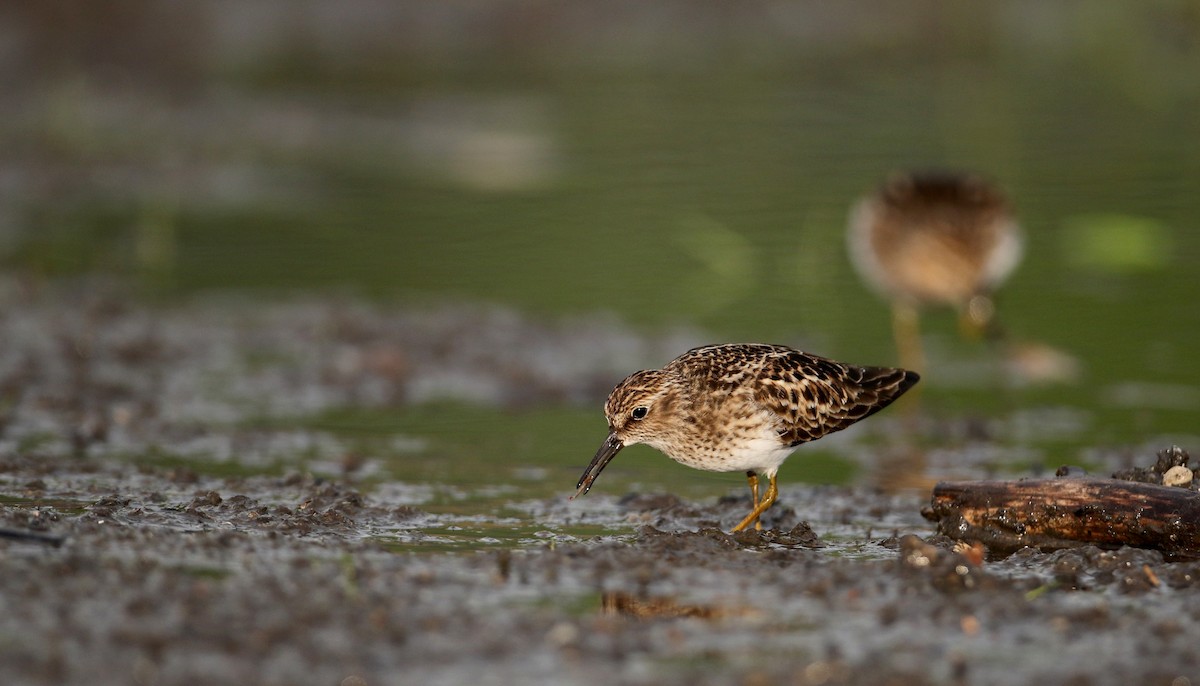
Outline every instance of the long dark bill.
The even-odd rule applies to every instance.
[[[578,491],[570,498],[573,499],[588,492],[593,482],[605,467],[624,446],[622,442],[615,433],[610,433],[586,469],[577,485]]]

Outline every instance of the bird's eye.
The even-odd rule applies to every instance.
[[[631,417],[635,420],[639,421],[645,418],[648,412],[648,408],[644,406],[639,406],[631,411]]]

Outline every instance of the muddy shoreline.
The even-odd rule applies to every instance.
[[[331,482],[294,475],[275,478],[219,479],[118,465],[80,471],[78,462],[10,459],[0,464],[6,494],[0,526],[62,537],[61,545],[0,539],[2,593],[0,678],[6,683],[358,683],[515,683],[525,681],[589,683],[1171,683],[1200,669],[1192,638],[1200,627],[1200,562],[1165,562],[1158,552],[1125,548],[1109,552],[1092,547],[1049,553],[1027,550],[1002,560],[983,560],[939,537],[884,533],[860,546],[820,538],[836,522],[797,522],[789,528],[729,535],[713,527],[691,528],[692,518],[722,520],[746,502],[690,503],[665,495],[611,499],[619,518],[631,523],[610,535],[580,540],[559,536],[551,519],[539,544],[455,554],[392,552],[387,543],[395,536],[440,528],[438,517]],[[789,490],[788,499],[829,498],[868,507],[878,494],[847,489]]]
[[[764,532],[724,533],[749,507],[742,485],[722,497],[692,498],[669,486],[628,488],[616,474],[585,498],[568,502],[577,465],[496,471],[474,486],[438,485],[438,473],[407,481],[387,469],[432,460],[439,454],[413,437],[395,436],[365,449],[339,434],[276,421],[348,405],[394,410],[446,396],[500,403],[591,403],[613,374],[691,343],[694,331],[643,338],[610,322],[534,326],[513,314],[455,308],[417,314],[326,302],[252,310],[212,305],[151,310],[94,290],[33,297],[8,287],[1,331],[0,528],[36,537],[0,537],[0,684],[612,684],[1199,684],[1200,563],[1169,561],[1153,550],[1083,548],[1050,553],[1026,549],[999,560],[940,537],[920,514],[928,492],[784,483]],[[460,378],[487,370],[484,395]],[[484,344],[499,337],[514,343],[500,349]],[[389,464],[372,449],[396,453]]]

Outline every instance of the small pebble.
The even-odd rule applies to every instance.
[[[578,627],[566,621],[562,621],[554,625],[546,634],[546,640],[552,644],[560,647],[564,647],[576,643],[579,639],[580,633]]]
[[[1167,470],[1163,475],[1163,485],[1168,486],[1187,486],[1192,482],[1193,476],[1193,471],[1185,466],[1177,465]]]

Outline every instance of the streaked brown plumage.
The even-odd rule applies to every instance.
[[[1022,252],[1022,236],[1008,200],[997,187],[976,174],[936,171],[894,173],[881,187],[858,201],[851,213],[848,225],[848,240],[852,262],[863,279],[892,302],[896,338],[903,365],[923,369],[916,313],[923,306],[944,305],[957,309],[965,332],[982,333],[994,329],[991,294],[1018,265]]]
[[[918,374],[902,369],[852,366],[778,345],[732,344],[694,348],[660,369],[635,372],[613,388],[604,408],[611,432],[579,480],[576,497],[587,492],[603,468],[624,446],[644,442],[686,466],[712,471],[746,471],[751,487],[755,509],[733,529],[738,531],[754,523],[777,497],[776,473],[783,461],[801,444],[842,429],[886,407],[919,380]],[[769,487],[761,501],[758,496],[758,476],[767,476]]]

